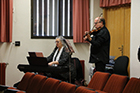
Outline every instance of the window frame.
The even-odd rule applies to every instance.
[[[33,35],[33,25],[34,23],[33,23],[33,0],[31,0],[31,39],[55,39],[57,36],[35,36]],[[73,36],[63,36],[64,38],[66,38],[66,39],[73,39]],[[70,29],[71,30],[70,33],[74,33],[72,32],[72,29]],[[71,28],[73,28],[72,26]],[[60,34],[60,32],[58,32]],[[72,17],[73,18],[73,17]],[[59,36],[59,35],[58,36]],[[61,35],[62,36],[62,35]]]

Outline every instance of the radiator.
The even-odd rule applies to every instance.
[[[0,83],[1,85],[5,85],[5,74],[7,63],[0,63]]]

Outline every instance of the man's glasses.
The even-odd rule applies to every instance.
[[[98,22],[93,23],[96,25]]]
[[[101,22],[101,21],[97,22],[94,23],[95,25]]]

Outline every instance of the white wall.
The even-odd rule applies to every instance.
[[[13,4],[14,9],[13,18],[13,36],[12,43],[0,43],[0,62],[5,62],[9,63],[6,70],[6,85],[12,86],[10,85],[12,85],[23,77],[23,72],[21,72],[17,69],[17,65],[22,63],[25,64],[27,63],[26,56],[28,55],[27,52],[30,51],[42,51],[46,57],[47,56],[52,52],[52,51],[55,45],[54,40],[52,39],[30,39],[31,33],[31,29],[30,24],[31,26],[30,16],[31,16],[30,12],[31,8],[30,5],[30,0],[13,0],[14,2],[14,6]],[[140,21],[139,14],[140,16],[140,11],[137,10],[140,9],[139,3],[140,5],[140,0],[131,0],[131,28],[130,46],[130,73],[131,77],[135,76],[136,77],[140,77],[140,63],[137,58],[137,51],[139,45],[140,47],[140,30],[139,32],[140,26]],[[82,43],[77,44],[73,44],[72,41],[73,40],[70,40],[74,49],[76,53],[73,54],[74,57],[77,57],[82,60],[85,60],[85,78],[88,82],[88,75],[89,65],[88,61],[89,55],[89,45],[87,44],[80,44]],[[93,26],[93,22],[94,18],[100,14],[102,10],[98,7],[99,3],[100,0],[90,0],[90,4],[92,9],[90,9],[90,13],[91,26]],[[16,41],[21,41],[21,46],[18,47],[14,46],[14,42]]]
[[[28,51],[42,51],[44,55],[45,56],[47,57],[52,51],[55,45],[54,41],[56,40],[52,39],[31,39],[31,26],[30,28],[31,22],[31,3],[30,1],[32,0],[13,0],[14,3],[13,4],[14,9],[13,14],[13,34],[12,43],[0,43],[0,62],[4,62],[9,63],[9,64],[6,69],[6,85],[12,86],[15,83],[21,79],[24,74],[24,73],[19,71],[17,68],[18,64],[27,64],[27,61],[26,56],[28,55]],[[85,60],[85,78],[88,84],[88,82],[89,76],[88,78],[89,72],[88,74],[89,66],[88,60],[89,58],[89,44],[81,44],[83,43],[75,44],[74,45],[73,40],[70,40],[71,43],[76,53],[73,54],[73,57],[77,57],[81,60]],[[15,40],[16,41],[20,41],[21,45],[18,47],[14,45]],[[99,0],[97,3],[98,3],[99,6]],[[91,2],[94,3],[96,2]],[[90,10],[93,11],[95,10]],[[94,0],[90,0],[92,1]]]
[[[94,19],[99,16],[100,16],[101,13],[103,13],[102,7],[101,9],[99,5],[100,5],[100,0],[90,0],[90,28],[91,30],[94,24]]]
[[[140,45],[140,30],[139,32],[140,28],[140,19],[139,14],[140,16],[140,11],[137,11],[140,9],[140,5],[138,4],[140,4],[140,0],[131,0],[131,31],[130,35],[131,33],[130,38],[130,73],[131,77],[140,77],[140,63],[137,58],[137,54],[138,48]]]

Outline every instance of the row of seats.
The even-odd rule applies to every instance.
[[[26,72],[22,79],[21,80],[17,87],[13,87],[5,86],[1,85],[0,87],[0,91],[4,92],[3,93],[94,93],[94,91],[86,89],[83,89],[83,92],[81,92],[81,91],[80,87],[79,89],[77,85],[66,82],[56,79],[49,77],[48,77],[41,75],[37,74],[35,75],[34,73]]]
[[[94,93],[140,93],[140,79],[133,77],[129,79],[129,77],[127,76],[119,75],[115,74],[111,74],[111,76],[109,73],[101,72],[95,72],[91,80],[86,88],[92,89],[92,90],[96,92]]]
[[[109,73],[101,72],[95,72],[92,78],[87,87],[83,86],[80,86],[66,82],[56,79],[37,74],[36,76],[34,73],[26,72],[22,79],[18,85],[17,88],[13,87],[3,86],[1,84],[0,89],[0,91],[2,91],[5,93],[40,93],[140,93],[140,79],[132,77],[130,80],[127,76],[125,76],[114,74],[110,75]]]

